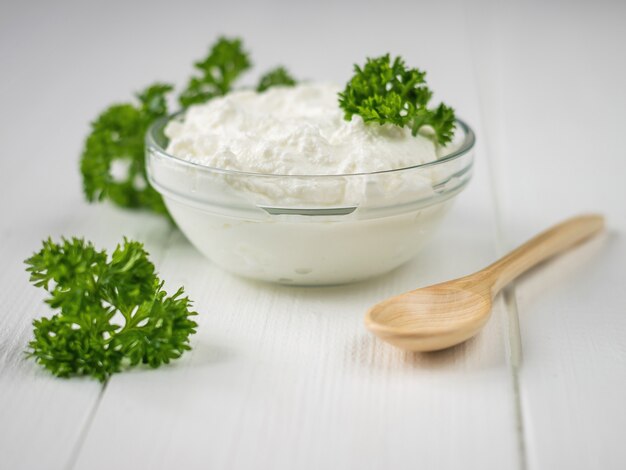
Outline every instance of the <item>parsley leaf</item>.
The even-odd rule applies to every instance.
[[[429,109],[427,105],[433,95],[425,81],[425,72],[415,69],[408,68],[402,58],[396,57],[392,63],[390,54],[375,58],[368,58],[363,68],[355,64],[354,75],[347,84],[343,92],[339,93],[339,103],[344,112],[345,119],[349,120],[356,114],[361,116],[366,123],[373,122],[381,125],[388,123],[402,127],[410,126],[413,135],[417,134],[423,126],[428,126],[433,132],[435,141],[443,146],[452,140],[455,125],[454,110],[443,104],[434,109]]]
[[[91,125],[91,132],[86,140],[82,154],[80,167],[83,178],[83,187],[87,200],[91,202],[107,199],[119,206],[133,208],[146,208],[160,214],[169,214],[160,195],[148,184],[145,166],[144,136],[149,126],[155,119],[167,115],[166,95],[173,89],[172,85],[156,83],[137,94],[138,104],[129,103],[113,105],[100,114]]]
[[[179,102],[185,108],[193,104],[203,103],[215,97],[224,95],[231,90],[233,82],[245,71],[252,66],[247,52],[243,50],[241,39],[229,39],[221,36],[212,47],[208,56],[203,60],[195,63],[195,67],[203,73],[200,77],[192,77],[189,81],[187,87],[179,96]]]
[[[262,92],[273,86],[294,86],[297,82],[285,68],[280,66],[271,70],[262,76],[260,79],[256,89],[258,92]]]
[[[49,292],[50,296],[45,302],[59,313],[33,321],[35,338],[29,343],[29,355],[56,376],[63,377],[89,375],[102,381],[125,367],[143,363],[155,368],[181,356],[189,348],[189,336],[195,333],[197,324],[189,318],[197,313],[190,310],[191,303],[180,288],[173,296],[168,297],[142,244],[125,239],[123,245],[118,245],[109,260],[105,250],[99,251],[89,242],[76,238],[62,240],[58,245],[49,239],[43,242],[42,249],[26,260],[31,282]]]

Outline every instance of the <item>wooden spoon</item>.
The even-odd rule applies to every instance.
[[[477,333],[489,318],[493,299],[501,289],[527,270],[541,262],[571,247],[602,230],[604,226],[604,218],[599,215],[581,215],[567,220],[538,235],[493,264],[478,272],[461,278],[411,291],[388,299],[377,304],[368,311],[365,318],[366,327],[383,340],[395,346],[412,351],[433,351],[453,346],[465,341]]]

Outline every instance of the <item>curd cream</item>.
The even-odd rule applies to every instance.
[[[437,160],[439,150],[431,138],[420,134],[414,137],[409,129],[391,125],[365,124],[360,116],[355,115],[347,122],[338,103],[339,87],[333,84],[305,83],[290,87],[274,87],[261,93],[249,90],[233,92],[200,105],[191,106],[186,112],[183,121],[171,121],[164,131],[170,140],[166,151],[176,157],[214,168],[269,174],[296,175],[318,175],[363,173],[402,168]]]

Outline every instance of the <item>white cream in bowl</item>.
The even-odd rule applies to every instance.
[[[389,271],[413,257],[437,225],[450,201],[465,185],[471,174],[473,134],[464,124],[459,123],[453,144],[441,149],[426,135],[412,136],[409,129],[389,125],[365,124],[358,115],[346,122],[337,100],[338,87],[330,84],[301,84],[291,88],[275,87],[264,92],[238,91],[189,108],[183,116],[151,129],[148,138],[148,171],[151,182],[162,195],[177,224],[196,247],[215,263],[228,270],[248,277],[291,284],[333,284],[355,281]],[[158,143],[160,133],[166,136]]]

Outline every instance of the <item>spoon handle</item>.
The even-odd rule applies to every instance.
[[[486,276],[492,280],[492,291],[494,295],[504,287],[524,272],[545,260],[569,248],[601,231],[604,226],[604,217],[596,214],[591,214],[574,217],[566,220],[541,233],[508,254],[485,269]]]

